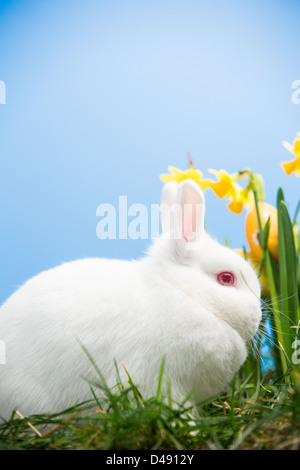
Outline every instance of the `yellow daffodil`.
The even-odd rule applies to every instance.
[[[300,177],[300,133],[298,133],[293,145],[287,142],[283,141],[283,146],[289,151],[296,157],[294,160],[287,162],[282,162],[281,165],[286,174],[289,175],[294,172],[296,175]]]
[[[243,189],[237,182],[238,179],[244,179],[245,175],[245,172],[241,173],[235,173],[230,175],[223,169],[218,171],[210,169],[209,172],[214,174],[220,181],[215,182],[211,181],[210,186],[218,197],[221,198],[226,197],[224,198],[232,200],[228,205],[228,209],[237,214],[241,213],[244,207],[250,207],[253,203],[253,195],[251,191],[251,185],[250,183]]]
[[[224,198],[229,200],[228,209],[236,214],[240,214],[244,207],[251,208],[254,203],[253,190],[256,190],[259,194],[259,199],[263,198],[263,181],[260,175],[256,175],[250,169],[245,169],[231,175],[222,169],[218,171],[213,169],[207,170],[218,178],[218,181],[214,181],[206,179],[202,179],[202,172],[195,168],[193,161],[190,158],[189,163],[189,168],[184,171],[172,166],[167,167],[170,173],[160,175],[161,180],[165,183],[172,182],[170,181],[180,182],[187,179],[192,179],[204,190],[211,188],[220,199]],[[237,183],[237,180],[245,179],[249,177],[249,181],[244,188]]]
[[[250,187],[247,186],[247,187],[243,189],[239,187],[236,190],[233,196],[233,201],[227,205],[228,209],[237,214],[241,213],[244,207],[249,208],[253,206],[254,200],[252,192],[250,191]]]
[[[190,160],[189,164],[189,168],[187,170],[183,171],[175,167],[171,166],[168,167],[170,174],[164,174],[160,175],[161,180],[165,183],[172,182],[170,181],[180,182],[187,179],[191,179],[195,181],[201,188],[203,190],[207,189],[210,185],[209,181],[201,178],[203,176],[202,172],[196,169],[194,163]]]
[[[210,181],[210,186],[218,197],[222,198],[227,195],[230,195],[234,193],[236,188],[236,181],[238,177],[238,174],[229,175],[225,170],[221,170],[217,171],[218,170],[209,169],[208,171],[216,176],[219,180],[220,181],[214,182]]]

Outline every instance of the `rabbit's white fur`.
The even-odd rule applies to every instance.
[[[259,282],[251,266],[232,250],[221,245],[204,231],[204,195],[193,181],[187,180],[179,184],[171,183],[165,186],[162,198],[162,224],[164,235],[154,243],[148,254],[139,261],[96,259],[84,259],[67,263],[39,274],[28,281],[7,300],[0,309],[0,339],[6,343],[6,365],[0,365],[0,416],[8,417],[13,409],[17,408],[25,415],[44,412],[55,412],[91,398],[88,381],[97,377],[94,367],[83,350],[81,344],[87,349],[111,387],[117,382],[113,358],[117,358],[122,379],[128,379],[119,361],[124,363],[134,382],[146,398],[155,394],[161,364],[164,356],[166,376],[170,379],[174,399],[181,400],[194,390],[193,400],[203,400],[223,390],[246,359],[246,343],[256,332],[261,319]],[[217,283],[216,274],[221,271],[233,271],[236,277],[236,287],[227,287]],[[173,217],[168,218],[168,208],[177,201]]]

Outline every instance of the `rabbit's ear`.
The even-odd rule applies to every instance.
[[[198,185],[192,180],[185,180],[178,185],[177,197],[174,212],[174,236],[177,247],[184,250],[199,249],[204,232],[205,203],[204,194]]]
[[[164,185],[162,192],[160,210],[161,218],[162,232],[165,234],[170,232],[171,228],[171,224],[172,210],[176,201],[176,198],[178,190],[178,183],[174,181],[168,183]]]

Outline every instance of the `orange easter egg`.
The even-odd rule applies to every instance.
[[[270,216],[270,227],[267,247],[270,252],[274,258],[278,261],[278,228],[277,209],[271,205],[263,201],[259,201],[258,206],[262,227],[264,228]],[[259,233],[259,229],[257,215],[255,206],[247,214],[245,222],[245,229],[247,240],[251,250],[252,254],[260,260],[262,256],[262,250],[259,243],[257,235]]]

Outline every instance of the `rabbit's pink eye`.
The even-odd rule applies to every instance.
[[[217,282],[222,285],[225,286],[234,286],[235,284],[235,277],[233,273],[228,271],[226,271],[218,273],[217,278]]]

